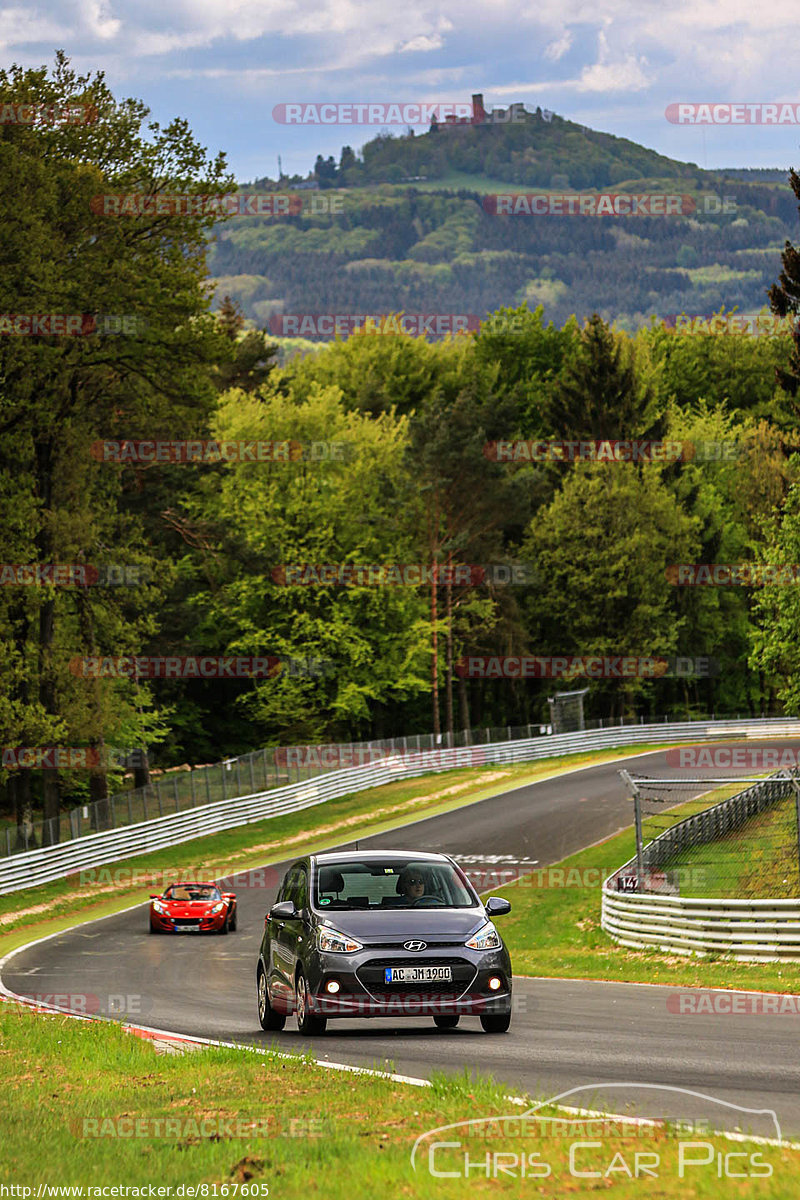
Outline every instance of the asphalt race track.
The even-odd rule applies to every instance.
[[[108,1010],[109,998],[134,1023],[184,1034],[269,1045],[294,1052],[312,1050],[318,1058],[428,1078],[433,1070],[477,1069],[509,1084],[509,1090],[543,1098],[581,1087],[589,1088],[566,1101],[580,1107],[653,1116],[710,1117],[715,1128],[744,1128],[765,1136],[776,1136],[774,1120],[701,1101],[643,1085],[657,1085],[696,1091],[747,1109],[776,1110],[783,1136],[800,1136],[800,1015],[680,1015],[667,1009],[671,988],[568,980],[516,979],[514,1016],[508,1035],[484,1035],[476,1018],[464,1018],[456,1031],[438,1031],[430,1018],[409,1019],[396,1029],[388,1019],[331,1022],[323,1038],[300,1039],[292,1017],[281,1034],[263,1034],[257,1020],[254,973],[264,916],[276,893],[276,872],[268,871],[264,882],[238,888],[239,930],[227,937],[149,937],[144,906],[54,937],[17,954],[3,970],[2,983],[12,992],[25,997],[76,996],[73,1006]],[[544,867],[633,823],[619,775],[622,759],[527,786],[360,842],[360,846],[447,851],[472,871],[502,872],[505,858]],[[674,778],[680,773],[665,764],[665,750],[627,760],[632,770]],[[747,742],[748,747],[799,748],[800,741]],[[706,775],[737,774],[716,769]]]

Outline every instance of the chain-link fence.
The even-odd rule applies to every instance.
[[[800,897],[800,831],[798,825],[800,786],[789,770],[758,782],[741,778],[734,780],[660,780],[637,776],[626,776],[633,787],[642,856],[636,870],[628,869],[618,878],[617,889],[696,897],[751,899],[786,899]]]
[[[160,773],[151,771],[151,784],[142,788],[128,787],[108,798],[65,810],[57,818],[24,820],[19,824],[12,818],[0,824],[0,857],[61,843],[98,831],[120,828],[198,806],[252,794],[307,780],[327,771],[379,762],[389,757],[409,757],[424,750],[447,749],[542,737],[554,733],[550,724],[530,724],[517,726],[485,727],[436,735],[426,734],[362,742],[266,748],[208,766],[175,768]],[[645,716],[586,720],[584,727],[588,730],[674,722],[674,715],[655,718]],[[737,717],[693,716],[696,721],[741,719]]]

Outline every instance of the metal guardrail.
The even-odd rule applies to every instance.
[[[637,873],[637,859],[633,857],[603,882],[600,927],[618,943],[630,948],[658,950],[686,955],[716,953],[730,955],[740,961],[773,961],[800,958],[800,899],[779,899],[694,898],[639,891],[625,893],[616,889],[618,876]],[[672,826],[643,849],[643,869],[648,873],[670,861],[681,849],[718,840],[747,820],[795,792],[790,778],[774,776]]]
[[[39,818],[0,824],[0,858],[62,843],[88,834],[138,824],[165,815],[306,780],[330,770],[377,763],[396,754],[494,744],[552,735],[550,725],[529,724],[522,726],[483,727],[437,734],[420,734],[365,742],[269,747],[216,763],[192,767],[186,766],[151,770],[151,780],[145,787],[125,789],[101,800],[85,803],[46,819]],[[585,729],[605,729],[645,724],[642,716],[586,721]],[[119,751],[128,768],[146,762],[146,753],[140,750]],[[718,718],[695,715],[690,720],[705,723]],[[111,761],[115,758],[111,747],[106,747]],[[672,723],[664,716],[663,725]]]
[[[303,809],[388,782],[470,765],[522,762],[641,743],[666,743],[713,740],[728,737],[800,736],[800,720],[757,719],[627,726],[452,749],[401,752],[376,764],[331,771],[302,782],[200,806],[117,829],[89,832],[67,842],[21,853],[0,860],[0,894],[31,887],[89,869],[159,849],[177,845],[197,837]]]

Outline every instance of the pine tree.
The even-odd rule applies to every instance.
[[[238,334],[244,327],[245,319],[240,306],[227,294],[221,304],[218,316],[219,323],[224,333],[230,340],[235,342]]]
[[[614,439],[656,435],[655,402],[650,389],[638,380],[630,351],[595,312],[582,331],[578,353],[557,379],[543,404],[545,422],[553,436],[564,438]]]
[[[783,267],[778,282],[769,289],[768,296],[772,312],[781,317],[800,315],[800,252],[787,240],[781,256]],[[776,378],[781,387],[794,398],[800,384],[800,320],[795,326],[792,333],[793,346],[789,362],[789,370],[775,369]],[[790,168],[789,181],[796,198],[800,201],[800,175]],[[800,405],[794,404],[795,410],[800,413]]]

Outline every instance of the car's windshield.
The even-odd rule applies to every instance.
[[[464,876],[447,861],[421,861],[409,856],[388,856],[370,861],[341,859],[318,864],[314,890],[314,905],[323,909],[381,909],[417,907],[460,908],[475,906],[479,901]]]
[[[220,899],[220,892],[215,886],[195,884],[178,884],[168,887],[164,895],[165,900],[186,901],[216,901]]]

